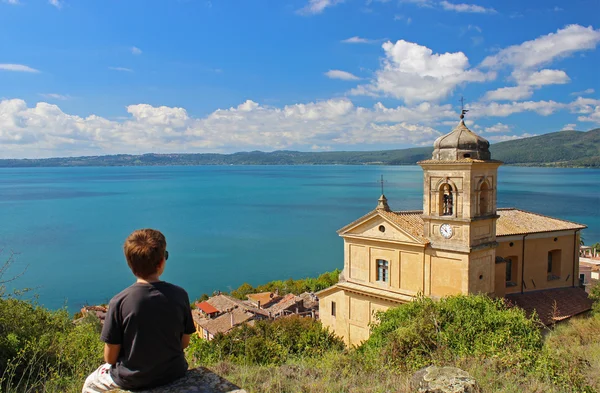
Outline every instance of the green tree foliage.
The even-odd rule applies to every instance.
[[[230,295],[241,300],[245,300],[248,294],[264,292],[273,292],[278,291],[282,296],[289,293],[300,294],[304,292],[316,292],[329,287],[337,283],[339,278],[340,270],[337,269],[333,271],[324,273],[317,278],[307,278],[296,280],[290,278],[290,279],[284,281],[280,280],[271,281],[265,284],[254,287],[248,283],[244,283],[239,287],[231,292]]]
[[[341,351],[345,348],[343,342],[331,332],[324,328],[319,321],[298,316],[292,316],[271,321],[258,321],[253,325],[242,325],[234,329],[227,334],[218,334],[213,340],[208,341],[193,337],[188,351],[188,355],[192,363],[209,364],[226,360],[241,364],[258,364],[262,365],[279,364],[296,357],[319,357],[329,351]]]
[[[447,359],[473,357],[493,357],[499,359],[508,366],[526,366],[531,364],[542,347],[542,338],[539,328],[539,321],[535,318],[527,318],[523,310],[516,308],[508,308],[501,299],[494,299],[482,296],[454,296],[435,301],[429,298],[421,297],[410,303],[377,314],[378,323],[373,326],[371,336],[357,351],[369,358],[380,358],[384,363],[407,369],[415,369]]]

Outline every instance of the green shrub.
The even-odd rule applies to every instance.
[[[321,323],[310,318],[292,316],[271,321],[257,321],[253,326],[243,325],[237,327],[226,334],[219,334],[210,341],[193,338],[188,351],[188,356],[194,363],[207,365],[226,360],[240,364],[257,364],[261,365],[280,364],[291,358],[300,357],[318,357],[329,351],[341,351],[345,348],[343,342],[329,331],[322,327]]]
[[[523,310],[516,308],[508,308],[502,300],[481,296],[454,296],[435,301],[429,298],[421,297],[412,302],[377,314],[378,323],[373,325],[371,337],[358,349],[358,353],[371,359],[380,357],[383,363],[410,370],[419,368],[434,363],[456,358],[475,357],[487,357],[496,358],[508,367],[530,367],[542,347],[542,339],[539,327],[539,321],[535,318],[527,318]]]

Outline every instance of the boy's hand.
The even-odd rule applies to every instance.
[[[105,344],[104,349],[104,358],[105,362],[114,366],[116,363],[120,351],[121,345],[119,344]]]
[[[188,347],[190,340],[191,335],[187,334],[183,334],[182,337],[181,344],[182,342],[182,349],[184,349]]]

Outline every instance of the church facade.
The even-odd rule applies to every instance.
[[[391,211],[384,195],[380,197],[376,209],[337,231],[344,241],[344,266],[339,283],[318,293],[321,322],[351,345],[356,345],[370,337],[369,325],[375,321],[374,314],[413,299],[420,294],[434,298],[459,294],[484,294],[501,297],[512,294],[522,294],[560,288],[573,288],[579,285],[578,266],[579,232],[586,226],[513,208],[497,209],[497,171],[502,162],[491,159],[489,142],[469,130],[462,120],[454,130],[435,141],[432,159],[418,162],[423,169],[423,211]]]

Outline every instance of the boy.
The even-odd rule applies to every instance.
[[[165,237],[161,232],[151,229],[142,229],[133,232],[125,241],[124,251],[127,262],[137,281],[111,299],[100,339],[105,343],[104,352],[105,365],[101,366],[86,379],[81,393],[104,392],[114,389],[144,389],[167,384],[183,376],[186,372],[188,366],[182,350],[188,346],[191,334],[195,332],[188,296],[184,289],[160,280],[168,257]]]

